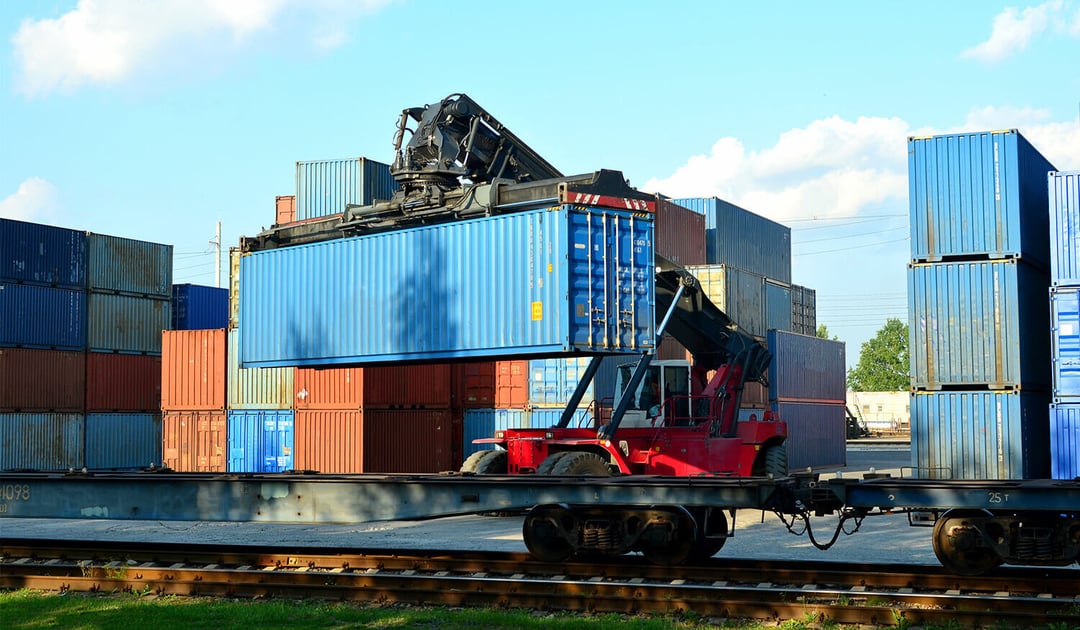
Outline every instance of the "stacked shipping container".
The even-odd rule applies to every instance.
[[[1050,375],[1045,359],[1049,347],[1047,309],[1040,305],[1049,285],[1046,173],[1053,168],[1016,130],[955,134],[908,139],[912,257],[909,278],[912,461],[917,475],[936,478],[1011,479],[1045,477],[1048,472],[1048,430],[1045,413]]]
[[[1080,171],[1067,172],[1049,172],[1048,179],[1051,277],[1050,302],[1052,353],[1052,382],[1053,402],[1050,407],[1050,477],[1057,479],[1070,479],[1080,477],[1080,224]]]

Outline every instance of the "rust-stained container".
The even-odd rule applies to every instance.
[[[87,344],[89,350],[97,352],[119,352],[141,354],[161,354],[161,333],[171,327],[171,299],[151,298],[90,292],[87,299]]]
[[[158,412],[161,407],[162,357],[105,353],[89,353],[86,357],[86,411],[91,412]]]
[[[658,204],[655,219],[655,252],[660,255],[680,265],[703,265],[707,263],[706,254],[706,237],[705,216],[668,200],[661,199]]]
[[[12,414],[0,414],[0,470],[28,469],[45,471],[79,469],[85,465],[85,416],[81,414],[53,413],[16,413]]]
[[[495,403],[496,362],[491,361],[454,364],[451,368],[452,390],[452,405],[457,408],[471,409],[478,408],[491,408]]]
[[[226,406],[226,368],[227,364],[226,333],[225,329],[206,330],[164,331],[162,338],[161,390],[161,406],[163,410],[214,411],[224,411]]]
[[[256,368],[240,369],[238,354],[238,331],[232,330],[227,333],[228,337],[227,346],[228,362],[226,383],[227,389],[227,404],[229,409],[292,409],[294,397],[294,369],[290,367]]]
[[[295,416],[295,436],[294,467],[299,470],[310,470],[328,474],[355,473],[363,472],[362,412],[358,410],[321,410],[297,409]]]
[[[165,466],[179,472],[225,472],[227,468],[227,416],[225,411],[166,411],[163,415],[162,427],[163,443],[163,462]]]
[[[327,369],[305,368],[296,368],[294,376],[294,408],[298,410],[307,409],[335,410],[360,409],[364,406],[364,377],[366,371],[362,368],[331,368]]]
[[[232,246],[229,250],[229,287],[228,326],[229,330],[233,330],[237,328],[239,319],[239,287],[240,249]]]
[[[36,411],[81,412],[84,408],[86,356],[83,352],[9,348],[0,348],[0,411]]]
[[[172,299],[173,246],[93,233],[87,233],[87,287],[92,291],[117,293],[138,296],[151,296]]]
[[[286,196],[276,196],[276,218],[275,223],[279,225],[291,223],[296,221],[296,199],[295,195],[290,195]]]
[[[325,473],[435,473],[453,469],[452,416],[450,410],[297,410],[295,417],[295,467],[301,470],[313,470]]]
[[[496,361],[495,380],[495,408],[502,409],[513,409],[527,407],[529,399],[529,360],[524,360]]]

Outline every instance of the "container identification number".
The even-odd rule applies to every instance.
[[[7,484],[0,487],[0,499],[7,501],[26,501],[30,500],[30,486],[27,484]]]

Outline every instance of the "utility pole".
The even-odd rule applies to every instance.
[[[215,247],[215,287],[220,288],[221,286],[221,223],[219,220],[216,224],[216,238],[208,243]]]

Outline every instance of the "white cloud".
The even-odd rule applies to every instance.
[[[13,53],[19,73],[18,89],[30,97],[58,89],[69,90],[90,84],[113,84],[131,79],[140,73],[177,65],[199,53],[197,58],[225,61],[259,36],[277,29],[312,30],[306,36],[314,48],[325,49],[341,45],[346,39],[345,28],[349,21],[380,8],[393,0],[229,0],[224,2],[217,0],[79,0],[76,7],[57,18],[25,20],[12,38]]]
[[[1074,18],[1071,26],[1067,25],[1068,17],[1066,12],[1067,8],[1063,0],[1052,0],[1036,6],[1025,8],[1021,11],[1014,7],[1008,7],[994,18],[992,29],[989,39],[962,52],[961,57],[973,59],[987,63],[992,63],[1000,61],[1014,53],[1024,50],[1032,39],[1048,30],[1067,32],[1073,36],[1080,36],[1080,12]]]
[[[1055,122],[1048,110],[1029,108],[999,107],[985,107],[971,111],[963,125],[948,131],[955,132],[970,130],[1018,129],[1031,144],[1060,170],[1080,170],[1080,125],[1077,121]]]
[[[40,222],[49,222],[54,216],[57,209],[57,192],[54,186],[42,178],[34,177],[22,182],[16,191],[0,201],[0,218]]]

